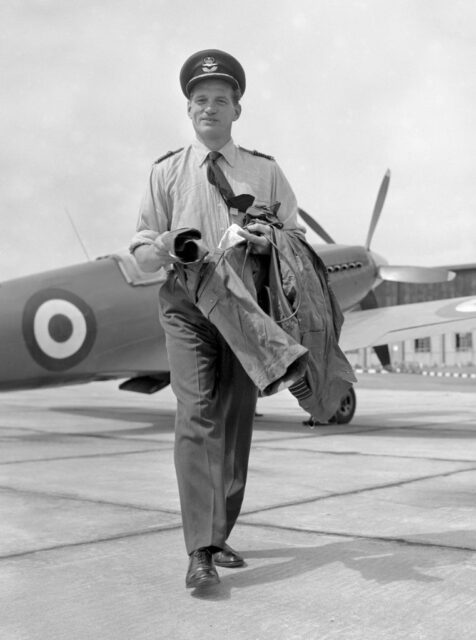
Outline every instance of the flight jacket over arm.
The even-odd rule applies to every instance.
[[[277,323],[309,351],[306,371],[302,379],[288,389],[297,398],[301,407],[319,421],[326,421],[334,415],[345,395],[356,379],[351,366],[338,344],[340,333],[344,318],[336,298],[328,282],[326,267],[313,248],[309,245],[301,234],[289,232],[284,233],[273,227],[273,242],[269,278],[270,313]]]

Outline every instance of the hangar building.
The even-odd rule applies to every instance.
[[[476,320],[473,331],[461,333],[444,333],[430,337],[423,334],[417,339],[393,343],[389,345],[392,362],[392,366],[406,370],[447,367],[452,368],[476,367]],[[384,282],[374,290],[380,307],[466,296],[476,295],[476,264],[446,266],[457,274],[451,282],[424,285],[392,282]],[[352,364],[366,369],[370,367],[379,366],[379,362],[373,350],[369,348],[356,350],[346,354]]]

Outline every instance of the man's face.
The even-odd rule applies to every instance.
[[[188,104],[188,114],[192,121],[197,136],[204,141],[222,141],[224,145],[230,139],[232,123],[239,118],[241,111],[240,105],[233,102],[233,88],[227,83],[219,80],[211,79],[200,82],[193,89]]]

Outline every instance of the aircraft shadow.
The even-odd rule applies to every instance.
[[[129,422],[149,424],[149,428],[131,428],[129,433],[141,433],[145,430],[149,429],[151,433],[158,430],[163,431],[174,431],[175,411],[161,408],[148,409],[128,408],[109,406],[98,408],[94,407],[62,406],[60,407],[52,407],[51,411],[87,418],[111,420],[119,422]],[[265,420],[257,416],[253,429],[258,430],[286,432],[296,433],[296,431],[310,435],[316,432],[306,429],[301,422],[307,418],[304,414],[302,420],[283,421],[281,416],[274,421],[269,415]],[[121,433],[127,432],[121,429]]]
[[[310,437],[321,437],[335,435],[357,434],[362,437],[373,436],[378,432],[378,437],[425,438],[476,438],[476,431],[469,422],[454,423],[455,410],[446,412],[434,411],[418,414],[385,414],[381,420],[375,416],[356,416],[351,424],[316,425],[313,429],[302,424],[309,417],[305,414],[301,417],[291,417],[287,420],[283,420],[282,415],[266,413],[255,418],[254,431],[263,431],[280,434],[286,434]],[[148,433],[173,432],[174,428],[175,410],[159,408],[145,409],[134,407],[127,408],[114,406],[96,407],[62,406],[50,408],[52,411],[87,418],[111,420],[120,423],[142,423],[148,427],[132,427],[128,430],[120,429],[123,435],[143,435]],[[448,426],[440,422],[442,415],[448,415]],[[428,421],[418,423],[416,417],[426,417]],[[432,415],[440,419],[437,423],[431,420]],[[109,429],[106,433],[112,433]]]
[[[233,589],[243,589],[261,584],[268,584],[287,580],[313,572],[338,562],[351,570],[360,574],[364,580],[375,582],[382,585],[400,581],[408,581],[429,583],[434,582],[442,582],[445,578],[429,575],[425,570],[437,569],[439,565],[446,567],[468,562],[468,555],[476,553],[476,549],[467,549],[454,546],[455,532],[448,531],[443,533],[412,536],[411,540],[417,544],[377,540],[351,539],[317,546],[273,548],[250,551],[245,554],[247,560],[278,560],[264,566],[234,570],[220,570],[221,583],[212,588],[193,590],[192,597],[215,600],[225,600],[230,598]],[[474,532],[466,531],[466,537],[474,539]]]
[[[157,409],[151,410],[129,409],[125,409],[117,407],[103,407],[99,409],[91,407],[62,406],[51,408],[51,410],[57,413],[64,413],[82,418],[102,419],[115,421],[119,424],[124,423],[140,423],[144,425],[127,428],[118,427],[116,430],[112,429],[96,429],[93,431],[88,431],[82,434],[86,436],[103,436],[110,437],[116,434],[122,436],[133,436],[156,435],[162,433],[174,433],[174,427],[175,411]]]
[[[52,411],[60,413],[66,413],[83,417],[96,419],[101,418],[111,420],[130,422],[143,422],[150,423],[158,418],[174,417],[176,411],[160,409],[146,410],[134,408],[129,408],[105,406],[100,408],[92,407],[64,406],[51,408]]]

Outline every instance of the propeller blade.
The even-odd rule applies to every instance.
[[[374,233],[376,227],[383,207],[388,189],[390,178],[390,170],[387,170],[382,181],[377,197],[373,212],[365,246],[367,250],[369,249]]]
[[[298,207],[298,213],[300,216],[309,227],[327,243],[331,244],[335,244],[335,241],[331,237],[321,226],[312,216],[302,209]]]
[[[389,370],[391,367],[391,359],[389,347],[385,344],[386,345],[377,345],[373,347],[373,349],[383,368]],[[364,310],[377,308],[379,307],[375,292],[372,290],[370,290],[360,303],[360,307]]]
[[[379,306],[376,296],[375,292],[371,289],[367,294],[360,302],[360,306],[362,310],[366,310],[378,308]]]
[[[383,265],[378,268],[378,276],[383,280],[388,281],[412,283],[434,283],[445,282],[453,280],[456,275],[456,273],[447,269],[441,268],[406,266],[397,266]]]

